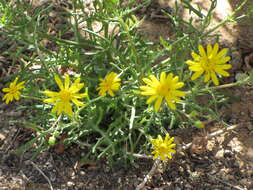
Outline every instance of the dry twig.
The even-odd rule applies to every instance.
[[[54,190],[50,180],[38,166],[33,162],[29,160],[27,161],[32,164],[34,168],[40,172],[47,181],[49,185],[51,190]]]
[[[155,173],[155,172],[157,169],[161,161],[158,159],[157,158],[153,165],[151,169],[148,174],[147,174],[142,182],[143,183],[141,183],[137,186],[135,190],[140,190],[144,187],[148,180],[150,180]]]

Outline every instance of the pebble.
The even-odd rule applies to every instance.
[[[244,185],[247,185],[248,183],[248,179],[244,178],[240,180],[240,183]]]
[[[6,112],[6,116],[14,117],[18,117],[22,115],[22,112],[21,111],[17,111],[17,112],[12,111],[7,113]]]
[[[220,159],[224,157],[224,149],[220,149],[222,150],[217,151],[215,155],[215,159],[216,158]]]
[[[0,141],[4,141],[6,139],[5,134],[4,136],[1,132],[0,135]]]
[[[68,187],[71,187],[75,185],[75,183],[71,181],[68,181],[67,184]]]

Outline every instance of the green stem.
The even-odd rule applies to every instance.
[[[21,97],[27,99],[36,100],[43,101],[43,99],[41,98],[35,97],[33,96],[21,95]]]
[[[247,78],[241,81],[240,81],[233,83],[226,84],[218,86],[206,88],[199,91],[206,91],[215,90],[219,89],[228,88],[241,85],[248,83],[250,79],[250,77],[247,77]]]
[[[104,97],[99,96],[99,97],[96,98],[90,101],[86,104],[84,104],[86,105],[77,110],[76,115],[79,115],[80,112],[89,105],[97,101],[98,101]]]
[[[241,81],[240,81],[233,83],[226,84],[212,87],[204,88],[205,89],[196,90],[196,91],[201,92],[207,91],[211,91],[220,89],[233,87],[236,86],[243,85],[248,83],[250,79],[250,77],[247,77],[247,78]],[[192,91],[187,91],[186,94],[190,94],[191,93],[195,91]]]

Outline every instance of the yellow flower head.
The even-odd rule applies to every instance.
[[[114,92],[112,91],[118,91],[120,87],[121,84],[120,83],[121,80],[116,73],[112,72],[107,75],[106,76],[104,79],[98,79],[101,81],[98,88],[97,87],[97,91],[99,91],[99,96],[105,96],[107,92],[111,97],[115,96]]]
[[[160,75],[160,81],[153,75],[149,76],[149,78],[143,78],[143,81],[148,85],[146,86],[140,86],[140,89],[144,92],[141,92],[141,95],[148,96],[150,96],[146,103],[150,104],[154,101],[156,101],[154,107],[156,112],[157,111],[158,111],[160,107],[163,100],[164,99],[165,99],[169,107],[174,110],[176,107],[175,102],[179,102],[182,100],[178,99],[186,94],[182,91],[176,90],[184,86],[184,82],[178,82],[179,77],[177,76],[173,77],[173,74],[171,73],[166,76],[166,72],[162,72]]]
[[[220,46],[216,43],[213,48],[209,43],[207,46],[207,50],[206,52],[202,45],[198,45],[199,54],[201,55],[199,55],[194,52],[192,52],[192,56],[194,60],[194,61],[190,60],[186,61],[186,64],[188,64],[191,71],[196,72],[192,75],[191,79],[194,80],[198,78],[203,74],[204,76],[204,82],[208,82],[211,79],[215,85],[219,85],[219,82],[216,73],[220,75],[225,77],[229,76],[229,72],[224,71],[233,67],[229,64],[225,64],[230,60],[230,57],[226,55],[228,51],[227,47],[223,49],[219,52],[218,53],[219,47]]]
[[[176,150],[172,149],[176,146],[175,142],[173,145],[174,137],[171,137],[170,139],[170,135],[167,133],[164,140],[163,139],[160,135],[155,139],[151,139],[150,141],[153,146],[152,145],[152,149],[155,151],[152,151],[152,154],[154,154],[153,159],[157,159],[159,156],[159,159],[164,160],[167,156],[170,159],[172,159],[172,157],[171,153],[176,153]]]
[[[66,113],[67,115],[72,116],[73,114],[72,108],[71,106],[71,102],[78,106],[85,106],[83,105],[85,104],[77,99],[83,98],[87,96],[87,93],[83,93],[79,94],[76,92],[78,92],[83,88],[84,84],[85,83],[80,83],[80,78],[77,78],[71,86],[70,84],[70,80],[68,75],[65,76],[65,78],[64,85],[60,79],[56,74],[54,78],[60,90],[61,91],[57,92],[46,90],[42,92],[47,96],[51,97],[52,98],[45,99],[44,102],[47,103],[55,103],[54,107],[52,110],[53,113],[57,113],[58,115],[62,113]]]
[[[8,104],[8,103],[13,101],[14,97],[17,100],[19,100],[21,95],[20,90],[24,88],[26,88],[22,85],[26,82],[24,81],[17,84],[18,78],[17,76],[16,79],[12,82],[10,83],[9,88],[3,88],[2,91],[7,94],[5,94],[2,100],[7,102],[5,103]]]

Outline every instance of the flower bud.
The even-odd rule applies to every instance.
[[[55,145],[56,141],[56,140],[55,136],[51,136],[50,138],[49,136],[48,143],[51,147],[52,146]]]
[[[204,123],[199,120],[195,122],[194,125],[198,128],[204,128],[205,127]]]

